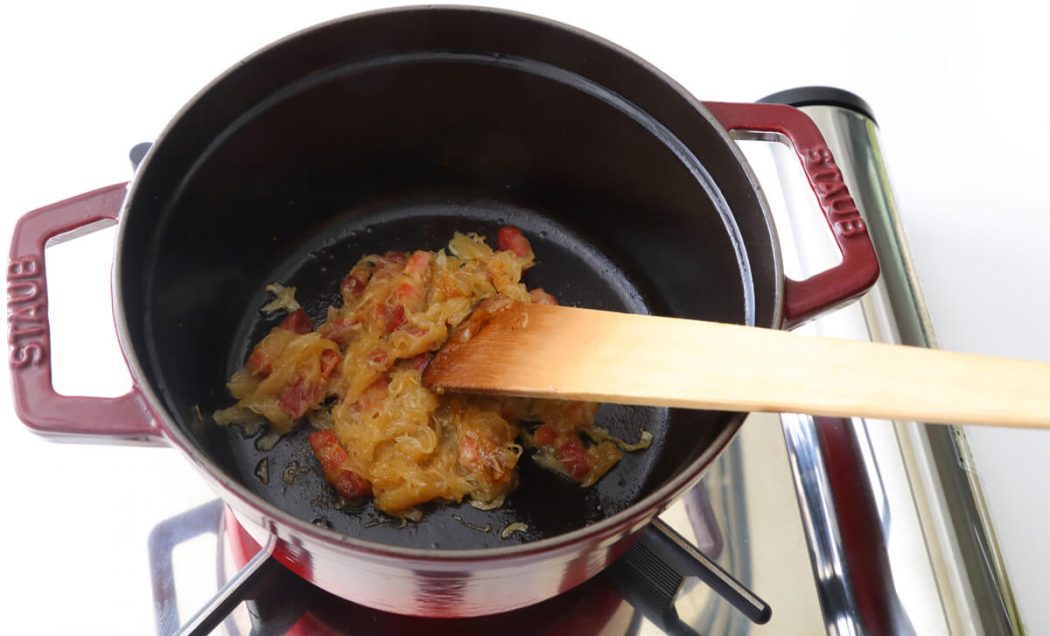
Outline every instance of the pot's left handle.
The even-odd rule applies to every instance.
[[[35,432],[62,441],[95,441],[111,443],[163,444],[163,439],[144,398],[136,386],[123,396],[110,398],[59,395],[52,386],[51,357],[44,253],[48,241],[68,239],[116,221],[126,192],[126,183],[121,183],[96,190],[27,213],[18,222],[13,233],[7,277],[9,353],[15,408],[20,419]]]

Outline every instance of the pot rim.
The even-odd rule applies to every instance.
[[[770,234],[774,270],[773,328],[781,327],[783,317],[784,278],[779,240],[768,203],[759,182],[736,142],[695,96],[644,59],[606,39],[562,22],[522,12],[461,5],[428,5],[391,8],[358,13],[326,21],[297,31],[260,48],[223,72],[194,95],[170,120],[142,161],[124,199],[115,247],[113,277],[113,307],[118,336],[135,386],[141,391],[167,440],[191,460],[224,499],[230,497],[292,532],[337,548],[347,548],[379,558],[410,559],[443,563],[472,562],[564,551],[588,539],[636,531],[642,522],[660,513],[700,478],[709,464],[717,458],[739,430],[747,414],[735,414],[726,428],[701,455],[652,492],[621,511],[594,524],[534,542],[503,547],[460,550],[412,548],[364,540],[313,524],[279,508],[230,477],[210,459],[200,452],[163,406],[163,402],[146,379],[144,368],[131,341],[122,285],[124,266],[123,247],[127,222],[143,171],[148,170],[152,156],[174,127],[202,98],[220,84],[235,70],[261,55],[314,31],[347,22],[380,15],[439,11],[482,13],[523,19],[568,32],[591,43],[611,49],[638,65],[677,93],[713,126],[744,170]]]

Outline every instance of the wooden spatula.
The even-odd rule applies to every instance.
[[[465,343],[446,346],[433,360],[424,374],[424,384],[438,389],[631,404],[740,411],[794,412],[833,416],[860,416],[944,423],[972,423],[1009,426],[1050,427],[1050,364],[909,347],[797,335],[777,330],[517,302],[480,325]]]

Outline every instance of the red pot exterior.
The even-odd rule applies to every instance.
[[[563,634],[574,636],[581,633],[601,633],[616,620],[624,601],[610,584],[591,582],[585,588],[557,596],[545,602],[493,617],[485,617],[483,625],[470,618],[435,621],[429,619],[375,611],[371,608],[351,603],[337,604],[323,602],[312,594],[308,596],[311,600],[300,606],[296,590],[280,590],[265,600],[257,600],[261,613],[269,609],[269,603],[291,603],[293,607],[303,607],[303,613],[288,629],[288,635],[343,634],[351,624],[364,636],[371,634],[402,634],[428,631],[443,634],[466,634],[499,632],[506,629],[512,633]],[[243,568],[260,549],[260,544],[251,537],[227,507],[223,525],[226,546],[234,567]]]
[[[472,617],[504,612],[539,603],[571,589],[596,575],[622,555],[630,546],[636,533],[652,518],[651,514],[640,517],[637,522],[555,548],[511,557],[501,556],[457,560],[391,557],[336,545],[322,539],[288,531],[250,505],[234,507],[238,521],[257,542],[264,542],[268,534],[267,527],[276,528],[281,541],[275,551],[275,557],[299,576],[333,594],[386,612],[436,618]]]

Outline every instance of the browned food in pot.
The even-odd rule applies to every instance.
[[[517,484],[517,465],[524,448],[533,449],[538,462],[586,487],[594,484],[621,458],[621,449],[634,450],[648,445],[649,435],[643,431],[641,443],[630,447],[594,424],[598,405],[593,403],[435,393],[421,385],[422,370],[456,327],[460,338],[478,317],[513,301],[556,304],[555,297],[541,289],[527,289],[520,277],[535,261],[531,245],[518,229],[507,225],[499,231],[497,251],[478,235],[455,233],[446,250],[363,256],[341,282],[342,307],[329,307],[325,321],[315,327],[294,299],[294,290],[275,285],[268,288],[278,297],[266,308],[287,310],[287,317],[254,347],[243,368],[234,374],[227,385],[238,403],[214,414],[218,424],[240,423],[264,417],[275,432],[286,433],[305,417],[315,429],[308,439],[330,485],[345,498],[372,496],[381,511],[406,516],[418,514],[415,506],[433,500],[468,501],[479,508],[498,507]]]

